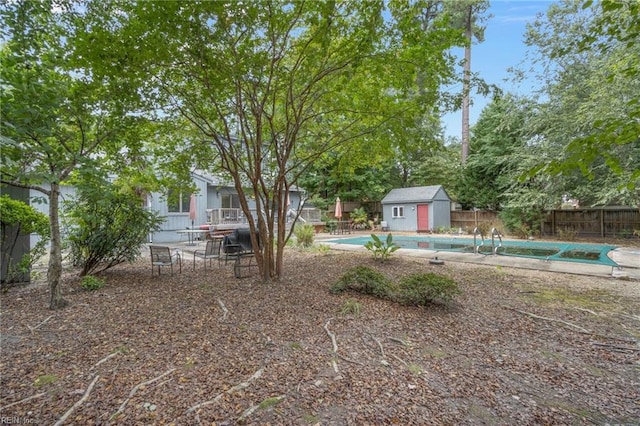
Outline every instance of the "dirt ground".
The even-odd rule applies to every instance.
[[[278,283],[261,284],[255,276],[236,280],[231,264],[193,270],[188,256],[180,273],[152,277],[148,259],[116,267],[103,275],[107,286],[94,292],[82,290],[75,275],[65,275],[64,288],[69,307],[58,311],[48,311],[46,285],[15,288],[1,296],[0,416],[28,424],[158,424],[362,425],[366,424],[441,425],[640,424],[640,282],[455,263],[429,265],[426,260],[393,256],[387,263],[375,263],[369,254],[286,249],[285,277]],[[455,279],[463,293],[449,306],[414,307],[356,294],[331,295],[329,288],[349,267],[370,265],[394,280],[414,272],[434,271]]]

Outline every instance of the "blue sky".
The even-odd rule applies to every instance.
[[[518,85],[508,81],[510,75],[508,71],[508,67],[517,67],[525,58],[525,52],[527,48],[524,43],[524,36],[526,29],[526,24],[534,21],[538,13],[544,13],[553,2],[541,0],[490,0],[490,7],[488,13],[494,15],[486,22],[485,39],[483,43],[473,45],[471,58],[472,72],[478,73],[487,83],[497,85],[505,91],[526,94],[529,87],[526,83]],[[443,116],[443,125],[447,136],[461,137],[461,128],[462,114],[460,110]],[[470,123],[472,127],[482,110],[490,100],[473,93],[473,102],[470,112]],[[453,86],[453,90],[461,91],[462,85]],[[460,57],[464,54],[461,50]]]

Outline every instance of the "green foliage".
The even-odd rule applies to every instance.
[[[54,383],[58,380],[57,376],[48,374],[46,375],[42,375],[38,376],[34,382],[34,386],[37,388],[48,385]]]
[[[537,55],[533,59],[540,65],[541,97],[546,101],[540,102],[531,118],[531,140],[536,140],[544,149],[531,173],[554,176],[556,180],[567,182],[565,192],[585,205],[621,204],[640,205],[640,71],[640,45],[637,41],[640,25],[637,16],[640,8],[637,1],[556,2],[530,26],[526,42]]]
[[[499,210],[506,203],[514,185],[520,185],[518,178],[522,171],[518,169],[521,162],[520,156],[526,141],[523,134],[523,126],[527,111],[523,105],[511,96],[497,97],[482,111],[474,129],[470,144],[469,156],[457,182],[457,201],[461,203],[464,208],[476,208],[494,210]]]
[[[353,210],[350,214],[350,218],[353,222],[354,226],[360,229],[367,225],[368,215],[366,211],[362,206]]]
[[[320,253],[325,255],[329,253],[331,251],[331,247],[329,245],[325,244],[319,244],[315,246],[314,246],[316,251]]]
[[[390,232],[387,236],[385,241],[381,240],[377,235],[371,234],[372,241],[365,243],[364,247],[372,253],[375,259],[379,258],[381,262],[383,262],[392,255],[391,254],[401,248],[392,241],[392,235]]]
[[[336,231],[338,226],[337,221],[333,220],[329,220],[325,222],[325,230],[330,233],[332,233]]]
[[[47,216],[25,203],[20,201],[11,199],[8,195],[1,195],[0,200],[0,222],[2,237],[1,246],[3,250],[1,262],[5,278],[3,279],[2,286],[15,282],[22,274],[27,272],[34,263],[46,253],[46,246],[49,241],[50,233],[49,220]],[[28,235],[35,234],[40,237],[34,247],[20,259],[11,258],[11,252],[18,239],[19,235]],[[8,232],[11,228],[15,232]]]
[[[499,217],[510,234],[517,236],[519,238],[525,239],[536,234],[541,227],[541,225],[544,219],[544,212],[531,207],[526,209],[516,208],[507,208],[499,213]]]
[[[82,268],[80,276],[102,271],[124,262],[135,260],[141,254],[141,248],[150,233],[157,231],[162,220],[157,213],[148,211],[144,207],[140,199],[134,195],[121,192],[109,184],[78,186],[78,199],[68,202],[66,222],[68,226],[68,240],[73,264]]]
[[[355,299],[349,299],[344,301],[339,312],[343,315],[350,315],[359,316],[361,312],[362,308],[362,304]]]
[[[578,232],[575,230],[568,228],[561,228],[563,229],[558,229],[557,233],[557,237],[561,240],[566,241],[575,241],[577,237]]]
[[[95,276],[91,275],[87,275],[82,278],[81,283],[81,287],[86,290],[92,291],[100,289],[106,285],[105,280]]]
[[[405,304],[425,306],[432,303],[437,302],[449,303],[457,295],[461,293],[456,282],[450,278],[433,273],[423,273],[419,274],[413,274],[404,278],[399,282],[395,299],[401,303]]]
[[[297,244],[300,247],[308,248],[312,246],[314,241],[315,233],[315,229],[313,225],[309,224],[302,225],[296,225],[294,229],[294,234],[296,238]]]
[[[383,298],[387,298],[391,294],[392,288],[392,284],[389,279],[379,272],[369,267],[363,266],[358,266],[348,270],[337,282],[333,284],[330,290],[333,293],[341,293],[348,290],[371,295]]]

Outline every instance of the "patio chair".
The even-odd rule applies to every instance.
[[[179,267],[179,271],[181,272],[182,261],[180,254],[177,249],[172,250],[170,247],[164,246],[155,246],[151,245],[153,246],[149,246],[151,254],[152,270],[152,275],[153,277],[155,267],[158,267],[158,272],[161,276],[161,267],[170,267],[171,273],[173,276],[173,265],[178,263]]]
[[[219,264],[221,260],[220,258],[222,243],[222,238],[217,238],[215,239],[207,240],[206,247],[204,250],[195,250],[193,253],[193,268],[195,271],[196,262],[196,258],[200,258],[204,260],[204,267],[206,270],[207,261],[208,259],[210,267],[212,259],[218,259]]]
[[[232,234],[224,236],[222,250],[225,255],[225,263],[226,265],[230,257],[236,261],[237,258],[254,254],[251,239],[250,229],[246,228],[236,228]],[[256,231],[256,237],[260,245],[259,235]]]

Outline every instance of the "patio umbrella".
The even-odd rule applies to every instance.
[[[192,223],[192,228],[191,226],[192,230],[194,226],[194,222],[196,218],[196,198],[195,194],[191,193],[189,212],[189,217]]]
[[[342,208],[341,201],[339,197],[336,198],[335,213],[335,217],[339,220],[341,220],[342,216]]]

